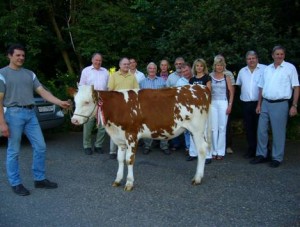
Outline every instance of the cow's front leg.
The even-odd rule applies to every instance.
[[[117,187],[120,186],[121,182],[122,178],[123,180],[124,172],[124,162],[125,158],[126,148],[125,146],[118,146],[117,158],[118,160],[118,169],[116,178],[112,185],[113,187]]]
[[[126,152],[126,162],[128,170],[127,179],[126,184],[124,189],[125,191],[129,191],[133,190],[134,176],[133,171],[133,167],[135,160],[135,155],[137,147],[136,145],[137,143],[134,144],[128,147],[128,148]]]

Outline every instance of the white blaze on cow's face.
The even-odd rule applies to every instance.
[[[89,118],[93,117],[96,113],[96,107],[95,109],[96,104],[94,103],[93,96],[93,90],[92,86],[84,85],[82,85],[78,87],[78,92],[74,95],[75,109],[73,116],[71,119],[71,122],[76,125],[80,125],[83,124],[87,122]]]

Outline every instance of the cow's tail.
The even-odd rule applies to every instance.
[[[207,149],[210,150],[211,150],[212,136],[212,124],[211,109],[211,104],[209,104],[209,107],[207,120],[206,131],[206,135],[205,135],[206,137],[207,147],[208,145]]]

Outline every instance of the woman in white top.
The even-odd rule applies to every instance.
[[[213,66],[213,71],[214,71],[211,75],[211,90],[212,94],[211,113],[212,135],[212,159],[222,160],[224,158],[226,146],[226,128],[228,116],[231,112],[232,105],[233,99],[233,86],[229,77],[226,76],[224,72],[226,68],[226,64],[223,58],[215,58]]]

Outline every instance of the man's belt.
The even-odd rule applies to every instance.
[[[276,103],[288,101],[290,99],[282,99],[272,100],[264,98],[264,100],[265,100],[270,103]]]
[[[30,105],[26,105],[20,106],[22,105],[13,106],[16,107],[20,108],[33,109],[34,107],[34,105],[32,104]]]

